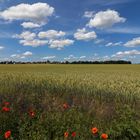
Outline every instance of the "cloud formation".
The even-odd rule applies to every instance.
[[[17,34],[12,37],[20,39],[22,40],[18,40],[20,41],[18,42],[24,46],[29,46],[36,47],[45,45],[49,42],[46,40],[42,40],[35,38],[38,36],[36,34],[29,31],[25,31],[20,34],[19,35]]]
[[[29,31],[25,31],[20,34],[13,35],[13,38],[15,38],[27,40],[33,40],[36,36],[36,34]]]
[[[64,60],[70,60],[77,59],[77,57],[76,57],[72,54],[70,55],[69,56],[64,58]]]
[[[96,39],[97,37],[96,33],[93,31],[89,32],[85,30],[87,29],[84,28],[82,29],[78,29],[76,33],[74,34],[74,38],[78,40],[83,40],[87,41]]]
[[[49,31],[43,31],[38,33],[38,35],[35,33],[33,33],[29,31],[25,31],[20,34],[17,34],[13,36],[13,38],[17,38],[20,39],[19,42],[21,44],[24,46],[28,46],[37,47],[47,45],[50,47],[48,48],[54,48],[60,50],[64,48],[66,46],[72,45],[74,42],[74,40],[64,38],[64,37],[66,33],[61,31],[51,30],[47,30]]]
[[[105,45],[105,46],[109,47],[116,46],[121,46],[122,44],[121,40],[120,42],[115,42],[117,43],[110,42]]]
[[[32,39],[34,40],[21,40],[18,42],[24,46],[28,46],[37,47],[47,45],[48,41],[46,40]]]
[[[95,14],[94,18],[91,18],[88,24],[87,25],[87,26],[92,27],[98,28],[101,29],[107,28],[112,26],[117,23],[121,23],[122,21],[122,23],[126,21],[126,19],[122,17],[120,17],[120,15],[117,11],[108,9],[109,10],[103,11],[101,11]]]
[[[48,44],[49,44],[49,48],[55,48],[59,50],[63,49],[65,46],[68,46],[73,44],[74,42],[74,40],[66,39],[62,39],[58,40],[50,40]]]
[[[65,32],[61,31],[51,30],[47,30],[49,31],[43,31],[39,32],[38,37],[41,38],[53,39],[65,36],[67,34]]]
[[[40,27],[42,26],[36,23],[30,22],[24,22],[20,25],[24,27],[22,28],[35,28]]]
[[[140,46],[140,37],[136,37],[138,38],[133,38],[133,39],[129,41],[124,44],[125,47],[135,47]]]
[[[43,25],[47,23],[48,21],[48,17],[53,15],[54,11],[54,8],[47,4],[48,3],[43,3],[39,2],[38,3],[30,4],[26,4],[22,3],[18,5],[10,7],[9,8],[5,10],[0,12],[0,17],[4,19],[5,20],[13,21],[14,20],[22,20],[29,21],[35,23],[37,23]]]
[[[21,54],[12,54],[10,57],[14,59],[23,59],[27,57],[31,57],[33,54],[32,52],[28,51],[25,52]]]
[[[112,58],[116,57],[114,58],[120,58],[129,56],[140,55],[140,51],[136,50],[132,50],[128,51],[122,51],[118,52],[110,57],[114,57]]]

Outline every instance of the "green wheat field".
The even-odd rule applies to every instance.
[[[102,139],[115,140],[140,140],[140,65],[88,65],[44,64],[17,64],[13,65],[0,65],[0,104],[1,108],[0,115],[0,140],[4,140],[5,131],[10,131],[11,133],[9,140],[98,140]],[[92,128],[97,128],[99,132],[93,133]],[[103,138],[101,134],[105,133],[109,138]],[[7,108],[7,111],[3,108]]]

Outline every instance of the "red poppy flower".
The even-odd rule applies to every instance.
[[[4,102],[5,107],[6,106],[10,105],[10,103],[8,102]]]
[[[94,126],[91,130],[93,134],[97,134],[98,133],[98,129],[95,127]]]
[[[64,135],[65,138],[67,138],[69,134],[68,132],[65,132]]]
[[[6,139],[10,138],[11,134],[11,133],[10,129],[9,131],[6,131],[4,135],[5,139]]]
[[[68,109],[69,107],[70,106],[66,103],[64,103],[63,106],[64,109]]]
[[[76,132],[72,132],[72,137],[75,137],[76,136]]]
[[[7,112],[11,111],[9,110],[11,109],[7,107],[3,107],[2,110],[2,111]]]
[[[107,134],[103,133],[101,136],[102,139],[107,140],[108,136]]]
[[[29,111],[29,115],[32,117],[35,117],[35,112],[33,111]]]

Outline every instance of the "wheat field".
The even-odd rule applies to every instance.
[[[105,139],[101,137],[104,132],[109,137],[106,139],[115,140],[139,140],[140,136],[140,65],[79,65],[51,64],[25,64],[17,65],[0,65],[0,102],[1,106],[0,119],[0,139],[4,139],[4,135],[7,130],[11,131],[10,139],[15,140],[65,140],[63,139],[72,140],[94,140]],[[98,128],[96,135],[92,132],[92,128]],[[9,108],[9,111],[4,111],[3,107]],[[8,101],[8,105],[4,103]],[[68,137],[65,134],[67,131]]]

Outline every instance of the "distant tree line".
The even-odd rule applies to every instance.
[[[108,60],[110,61],[74,61],[70,63],[73,64],[132,64],[131,61],[117,60],[118,61],[112,60]]]
[[[14,61],[1,61],[0,64],[132,64],[131,61],[118,60],[114,60],[102,61],[71,61],[73,62],[67,61],[62,61],[64,62],[56,61],[52,61],[46,60],[48,61],[43,61],[29,62]]]

